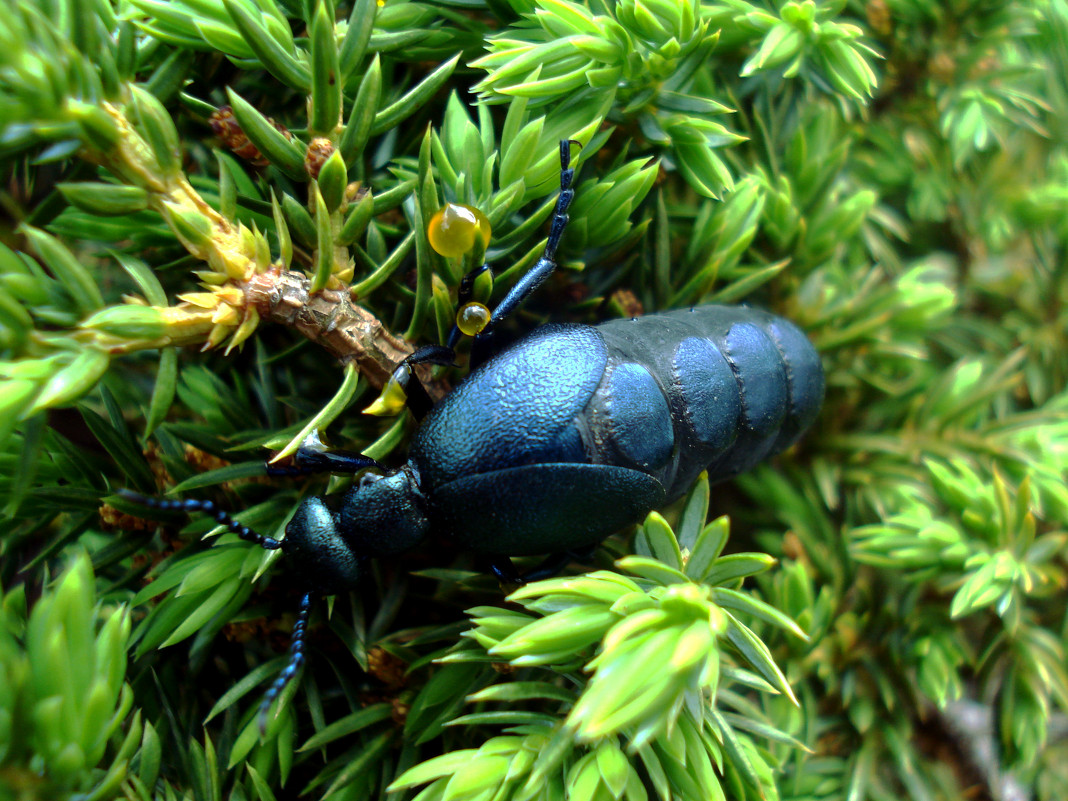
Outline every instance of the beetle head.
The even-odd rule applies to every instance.
[[[309,589],[314,589],[318,594],[331,595],[353,588],[356,584],[360,573],[359,556],[339,533],[337,523],[337,515],[328,508],[324,500],[319,497],[311,497],[303,501],[286,527],[286,535],[282,543],[282,549],[287,556],[287,566],[293,570],[299,582]]]

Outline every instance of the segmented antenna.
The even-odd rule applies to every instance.
[[[268,713],[271,705],[284,688],[295,676],[305,660],[304,649],[304,642],[312,601],[312,593],[305,593],[301,599],[297,619],[293,629],[292,638],[289,653],[289,661],[264,695],[258,711],[258,724],[261,735],[265,733],[268,720]]]
[[[217,509],[213,502],[188,499],[180,500],[171,500],[142,495],[125,489],[121,489],[116,493],[125,499],[147,507],[163,510],[178,510],[203,512],[212,516],[216,522],[225,526],[242,539],[254,543],[267,550],[275,550],[282,547],[282,542],[273,538],[262,535],[237,521],[225,510]]]
[[[184,500],[171,500],[142,495],[122,488],[117,494],[129,501],[148,507],[163,510],[181,510],[189,512],[201,512],[211,515],[217,523],[224,525],[242,539],[256,544],[268,550],[274,550],[282,547],[281,541],[260,534],[235,520],[227,511],[216,508],[213,502],[188,499]],[[301,598],[296,622],[293,629],[288,662],[265,694],[258,710],[258,723],[261,734],[265,733],[270,706],[286,686],[295,676],[304,662],[305,637],[312,603],[312,593],[305,593]]]

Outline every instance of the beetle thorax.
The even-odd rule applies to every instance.
[[[361,556],[385,556],[398,554],[412,549],[426,537],[430,527],[425,498],[420,488],[418,471],[409,463],[393,473],[383,476],[368,474],[355,486],[346,493],[338,517],[338,532],[346,539],[353,551]]]

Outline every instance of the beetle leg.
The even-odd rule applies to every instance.
[[[449,345],[428,345],[418,349],[402,361],[394,371],[390,381],[395,381],[404,392],[405,404],[417,420],[422,420],[432,407],[434,402],[423,385],[414,374],[412,367],[419,364],[452,365],[456,356],[454,348]]]
[[[571,145],[574,140],[561,140],[559,144],[561,169],[560,174],[560,190],[553,213],[549,236],[542,256],[535,265],[522,276],[490,314],[481,304],[472,302],[475,280],[490,267],[485,264],[468,272],[462,279],[458,294],[458,312],[463,312],[466,306],[478,307],[482,314],[489,314],[489,318],[481,317],[475,329],[465,329],[470,336],[475,331],[470,360],[470,368],[476,368],[492,354],[491,344],[494,326],[517,310],[526,300],[556,269],[555,254],[569,219],[567,212],[574,197],[572,185],[574,170],[571,166]],[[394,372],[389,382],[397,385],[403,392],[406,404],[417,420],[421,420],[434,404],[419,380],[412,381],[412,365],[422,363],[451,364],[455,358],[455,347],[464,333],[459,322],[454,322],[444,345],[423,347],[404,359]]]
[[[332,450],[322,443],[317,431],[313,431],[304,440],[292,457],[284,460],[279,464],[269,461],[266,466],[267,475],[273,477],[291,477],[308,475],[325,472],[354,474],[370,467],[385,472],[385,468],[375,460],[357,452],[345,450]]]
[[[491,345],[494,327],[517,310],[529,297],[556,269],[556,251],[569,219],[567,212],[574,197],[572,185],[574,170],[570,166],[570,152],[571,140],[560,140],[560,190],[552,218],[550,231],[542,257],[522,276],[493,310],[489,323],[483,331],[476,336],[472,349],[472,367],[477,366],[492,354]]]
[[[574,171],[571,167],[571,145],[575,140],[561,140],[559,144],[561,169],[560,174],[560,190],[554,210],[549,234],[544,252],[535,265],[522,275],[492,312],[482,328],[474,337],[470,359],[470,368],[477,367],[493,354],[492,342],[494,326],[515,312],[540,285],[550,276],[557,266],[555,259],[558,246],[569,219],[567,212],[574,197],[572,185]],[[488,268],[486,264],[466,274],[461,282],[458,298],[458,309],[463,309],[471,300],[475,280]],[[463,334],[458,324],[454,324],[447,338],[447,345],[454,348]]]
[[[558,246],[569,219],[567,212],[574,197],[574,190],[571,185],[575,171],[570,166],[572,140],[560,140],[560,191],[553,214],[550,231],[544,253],[537,263],[521,277],[492,312],[490,323],[479,337],[486,335],[498,323],[510,315],[523,304],[526,300],[552,273],[557,265],[555,259]]]
[[[502,556],[493,558],[490,563],[490,569],[493,574],[501,584],[512,585],[520,585],[525,583],[509,557]]]
[[[503,584],[523,584],[551,577],[559,573],[572,561],[589,562],[598,546],[594,544],[586,548],[582,548],[553,553],[547,556],[540,564],[520,574],[509,557],[496,557],[491,561],[490,568],[495,577]]]
[[[491,270],[487,263],[466,273],[462,279],[458,290],[457,309],[461,309],[473,300],[475,282],[478,277]],[[460,341],[464,335],[458,323],[454,322],[446,339],[445,347],[454,349]]]
[[[397,365],[376,401],[364,410],[364,414],[381,415],[395,415],[401,413],[405,407],[411,410],[417,420],[421,420],[435,403],[426,389],[415,374],[414,367],[422,364],[453,365],[456,354],[452,346],[428,345],[420,348],[406,358]]]
[[[433,401],[420,381],[416,379],[413,381],[409,381],[405,389],[406,398],[405,403],[417,421],[421,421],[433,406]]]
[[[537,581],[554,576],[561,572],[570,562],[575,561],[586,563],[591,562],[599,543],[587,547],[572,549],[551,554],[535,567],[521,574],[520,578],[524,582]]]
[[[538,565],[522,574],[521,578],[524,583],[549,578],[561,572],[575,556],[569,551],[550,554]]]
[[[488,264],[484,264],[466,273],[462,279],[458,291],[458,305],[462,305],[471,301],[473,297],[474,289],[474,285],[477,278],[490,269]]]
[[[267,471],[269,476],[300,476],[325,472],[334,473],[355,473],[368,468],[375,468],[385,471],[384,467],[373,459],[357,452],[345,450],[319,450],[302,446],[295,452],[292,466],[277,467],[268,464]]]

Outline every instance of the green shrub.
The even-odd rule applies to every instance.
[[[424,801],[592,800],[1068,798],[1068,700],[1068,5],[1064,1],[426,0],[1,0],[0,5],[0,162],[5,173],[0,258],[0,587],[0,799],[420,798]],[[756,303],[797,321],[818,345],[827,373],[827,403],[813,431],[777,460],[712,491],[703,479],[683,502],[604,543],[584,573],[528,584],[508,598],[472,557],[437,545],[375,564],[364,587],[313,608],[307,664],[259,732],[258,699],[282,666],[297,603],[281,560],[193,514],[148,513],[115,490],[210,499],[265,535],[279,537],[301,498],[344,490],[348,479],[265,480],[263,460],[329,428],[331,442],[396,465],[415,426],[409,416],[364,416],[402,356],[448,333],[461,277],[486,258],[495,274],[475,287],[492,305],[540,255],[559,182],[558,140],[575,140],[576,195],[556,274],[508,326],[515,336],[548,319],[586,322],[707,302]],[[446,259],[429,246],[427,225],[446,202],[477,207],[493,233]],[[420,375],[436,398],[464,372],[439,366]]]

